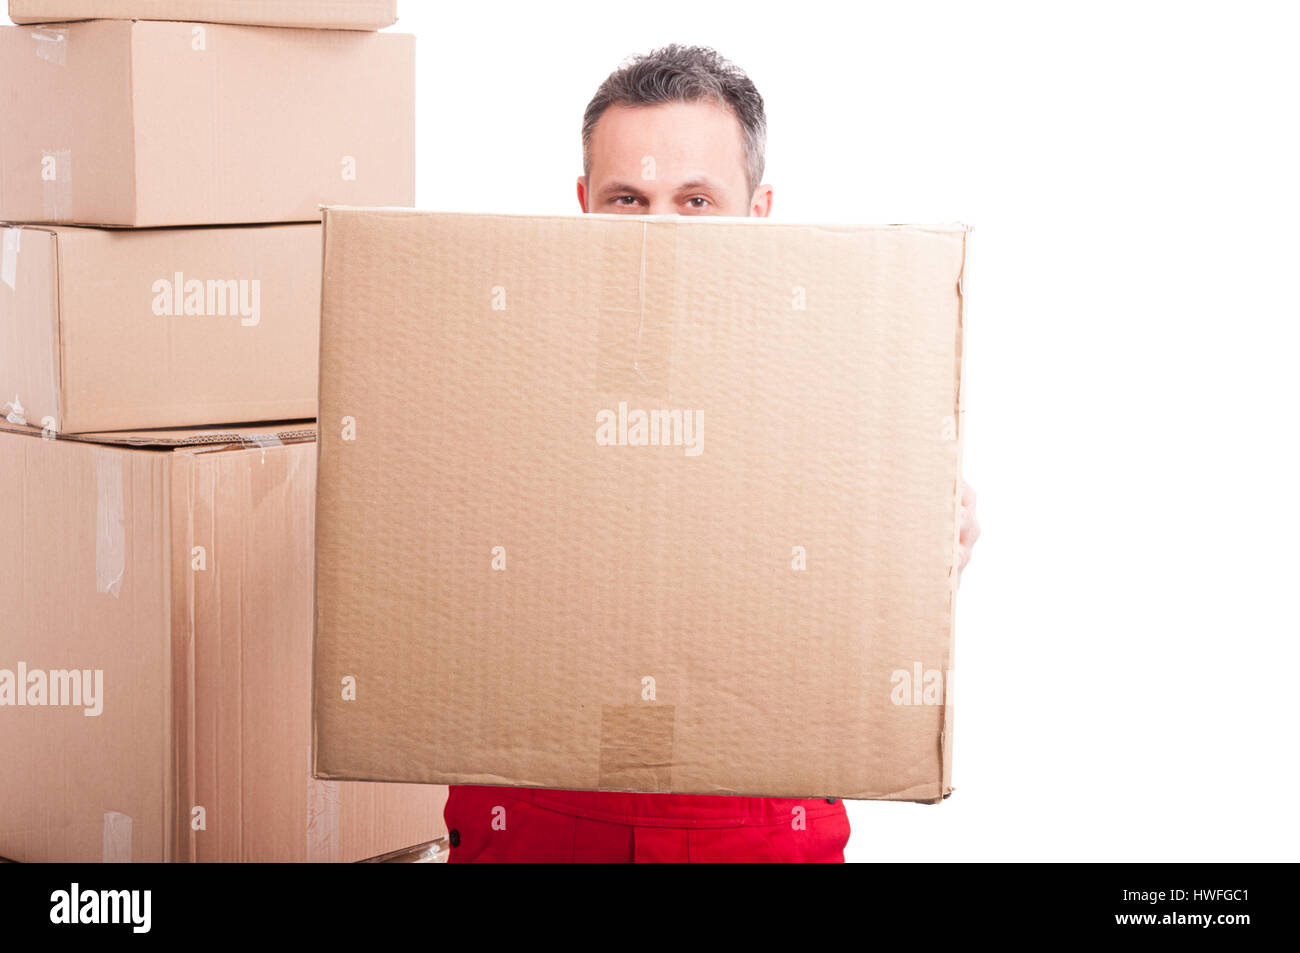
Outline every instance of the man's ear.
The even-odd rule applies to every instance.
[[[754,191],[749,208],[749,214],[753,217],[766,217],[770,216],[773,199],[773,188],[766,184],[760,186]]]
[[[577,196],[582,213],[588,212],[587,189],[586,176],[579,176],[577,180]]]

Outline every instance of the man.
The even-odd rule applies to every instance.
[[[763,100],[748,76],[710,49],[672,45],[635,59],[606,78],[585,111],[583,127],[584,174],[577,180],[577,197],[583,212],[745,216],[769,216],[774,195],[771,186],[762,184],[766,128]],[[444,815],[450,834],[450,861],[842,861],[850,828],[843,804],[834,800],[566,791],[488,786],[452,786]],[[972,490],[963,488],[960,568],[964,568],[978,533]]]

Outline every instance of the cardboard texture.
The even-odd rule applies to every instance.
[[[0,479],[8,491],[0,505],[0,537],[8,542],[9,569],[0,578],[0,759],[6,774],[0,789],[0,856],[25,861],[353,861],[422,843],[442,835],[445,789],[431,786],[340,783],[313,779],[309,770],[314,448],[310,443],[278,444],[276,428],[257,428],[233,441],[156,451],[0,432]],[[31,704],[37,681],[45,685],[44,704]],[[72,693],[101,679],[93,698]],[[26,704],[15,705],[17,685],[27,687]]]
[[[120,20],[96,20],[44,27],[0,26],[0,73],[5,129],[0,141],[0,220],[138,226],[162,226],[319,220],[320,202],[409,206],[414,200],[414,37],[405,34]]]
[[[396,23],[396,0],[8,0],[9,17],[14,23],[25,24],[94,19],[127,19],[212,22],[269,26],[377,30]]]
[[[319,323],[320,228],[319,224],[217,228],[117,230],[79,227],[0,227],[0,416],[65,433],[314,417]]]
[[[965,227],[823,226],[736,219],[623,216],[528,217],[327,209],[322,310],[314,713],[316,776],[594,790],[935,801],[952,791],[950,698],[959,500]]]

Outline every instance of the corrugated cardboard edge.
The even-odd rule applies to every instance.
[[[188,428],[67,434],[43,434],[40,428],[30,425],[12,424],[0,417],[0,430],[48,439],[66,440],[135,449],[171,449],[216,450],[261,447],[275,441],[285,444],[310,442],[316,439],[316,422],[309,420],[227,427]]]
[[[754,227],[782,227],[810,228],[829,232],[870,230],[931,232],[938,234],[966,234],[974,228],[961,222],[945,223],[881,223],[831,222],[760,217],[720,216],[701,216],[666,214],[629,216],[621,213],[536,213],[444,211],[433,209],[398,206],[358,206],[342,204],[323,204],[318,206],[323,214],[329,211],[379,213],[401,216],[419,217],[432,215],[481,219],[488,218],[529,221],[546,220],[626,220],[630,218],[640,222],[674,222],[689,221],[692,227],[731,224],[742,224]]]
[[[956,398],[955,415],[957,439],[956,455],[957,478],[954,490],[956,521],[954,553],[960,541],[960,515],[962,488],[962,467],[965,426],[965,391],[964,387],[965,367],[965,307],[968,278],[970,227],[965,225],[962,241],[962,260],[957,282],[957,297],[958,301],[956,339]],[[952,782],[955,702],[951,695],[955,680],[956,600],[959,577],[954,566],[954,577],[950,591],[950,629],[945,667],[943,726],[940,738],[941,773],[940,800],[949,796],[955,789]]]
[[[318,686],[316,659],[318,655],[319,569],[317,547],[313,554],[312,593],[312,615],[311,678],[310,682],[311,700],[311,732],[309,770],[309,779],[330,779],[330,774],[321,772],[317,712]],[[320,205],[321,219],[321,246],[320,289],[322,312],[324,305],[325,283],[325,265],[330,234],[328,213],[331,206]],[[321,440],[317,440],[315,451],[318,482],[321,464]],[[319,524],[320,507],[318,492],[314,507],[313,519]],[[321,369],[318,360],[317,395],[320,391]],[[319,418],[316,426],[322,426]],[[324,333],[323,321],[320,332]]]
[[[55,379],[53,383],[56,427],[61,428],[65,412],[64,389],[65,374],[64,363],[63,278],[65,272],[63,260],[64,245],[56,230],[47,230],[52,233],[55,245],[54,306],[54,318],[53,339],[55,352],[52,364]]]
[[[172,765],[172,796],[168,800],[168,859],[174,862],[193,862],[197,860],[197,839],[190,822],[197,789],[195,770],[195,681],[193,595],[194,573],[187,571],[188,552],[185,542],[192,537],[192,519],[193,457],[187,454],[173,454],[168,469],[170,504],[168,534],[170,545],[169,571],[171,575],[168,586],[171,654],[169,661],[172,683]]]
[[[445,835],[434,840],[410,847],[396,850],[355,862],[357,863],[442,863],[447,861],[449,850],[448,837]]]
[[[137,43],[139,34],[133,21],[128,40],[127,98],[130,104],[128,122],[128,126],[123,137],[130,150],[130,215],[121,217],[130,217],[132,225],[138,224],[140,207],[141,179],[139,164],[140,156],[137,137],[136,124],[140,109],[137,93]]]
[[[349,5],[337,3],[331,4],[331,10],[352,9],[374,10],[372,14],[365,16],[354,15],[350,18],[334,21],[319,17],[281,18],[253,18],[246,20],[205,20],[189,17],[194,22],[208,22],[232,25],[284,28],[335,29],[365,32],[373,32],[393,25],[398,22],[396,0]],[[68,11],[58,9],[59,5],[39,0],[9,0],[8,6],[9,18],[16,26],[56,22],[74,22],[85,17],[68,17]],[[132,17],[127,19],[179,19],[175,14],[163,17]],[[43,6],[48,12],[40,12]],[[56,8],[50,13],[49,7]]]

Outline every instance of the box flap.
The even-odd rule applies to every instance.
[[[59,284],[59,253],[57,236],[48,229],[16,226],[0,227],[0,419],[17,424],[56,425],[60,414]]]

